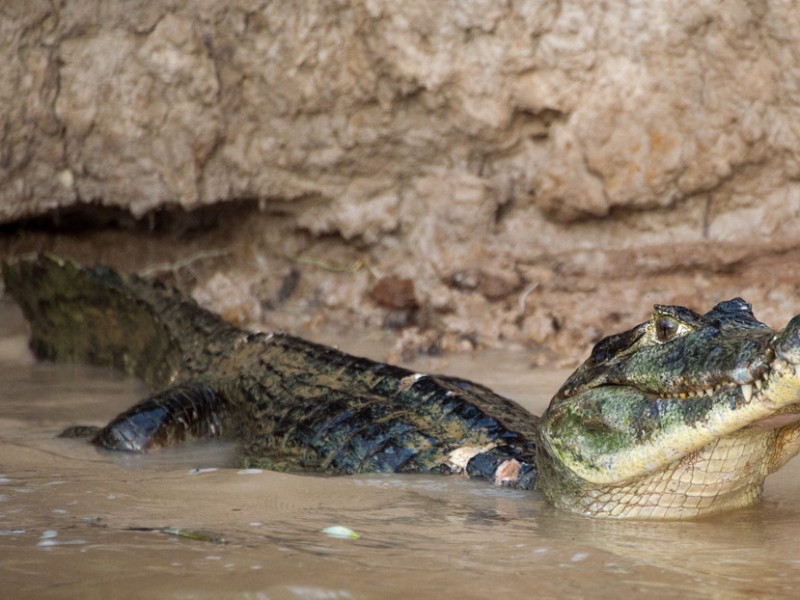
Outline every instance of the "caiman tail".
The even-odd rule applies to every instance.
[[[102,429],[81,426],[69,428],[62,435],[66,437],[90,437],[96,445],[111,449],[142,451],[190,439],[215,437],[223,433],[228,410],[225,397],[206,385],[191,379],[209,368],[214,348],[224,348],[232,339],[242,336],[241,331],[183,297],[172,287],[134,275],[124,276],[105,266],[91,268],[50,255],[19,257],[3,263],[3,273],[6,290],[20,306],[31,327],[30,347],[38,357],[61,362],[86,363],[113,368],[141,378],[152,388],[161,391],[120,415]],[[192,381],[183,385],[169,385],[182,380]]]
[[[207,367],[206,351],[210,341],[221,343],[240,335],[240,331],[213,314],[184,299],[175,289],[134,275],[124,276],[105,266],[90,268],[50,255],[41,255],[35,258],[17,258],[3,263],[3,274],[7,291],[20,306],[31,327],[31,348],[38,357],[58,361],[108,366],[139,377],[154,389],[165,386],[187,372],[200,371]]]
[[[232,326],[161,283],[136,276],[123,276],[106,267],[88,268],[50,256],[16,259],[4,265],[5,286],[21,307],[32,326],[31,346],[38,356],[59,361],[84,362],[113,367],[140,377],[157,391],[95,433],[93,442],[106,448],[143,451],[191,438],[225,436],[239,441],[243,464],[282,470],[345,473],[377,471],[454,471],[484,477],[501,484],[527,488],[533,485],[538,419],[511,401],[482,386],[456,378],[423,374],[354,356],[288,335],[248,332]]]

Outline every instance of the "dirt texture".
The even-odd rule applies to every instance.
[[[342,0],[335,2],[59,0],[9,0],[0,12],[0,202],[0,253],[56,249],[84,260],[167,273],[200,301],[238,322],[299,332],[333,324],[343,328],[385,326],[397,332],[399,353],[469,349],[479,345],[518,343],[541,349],[538,363],[584,355],[593,341],[646,317],[652,303],[685,303],[701,309],[728,297],[741,295],[756,304],[756,314],[776,326],[796,311],[800,268],[800,13],[791,2],[608,3],[577,1],[417,0]]]

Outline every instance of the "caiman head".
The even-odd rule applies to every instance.
[[[755,318],[749,304],[739,298],[720,303],[703,316],[681,306],[656,306],[651,319],[626,332],[606,338],[596,345],[590,357],[563,385],[542,418],[540,434],[539,486],[555,505],[587,515],[626,518],[688,518],[752,504],[760,494],[764,480],[800,450],[800,314],[778,333]]]

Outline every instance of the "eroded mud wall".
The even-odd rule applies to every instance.
[[[238,294],[242,320],[262,320],[272,305],[260,297],[265,271],[290,254],[306,285],[297,293],[325,299],[318,304],[367,315],[374,322],[408,310],[393,322],[464,339],[535,341],[565,350],[646,314],[648,303],[679,301],[702,305],[732,295],[746,295],[776,320],[797,309],[795,255],[800,238],[800,13],[792,2],[655,3],[459,0],[446,2],[370,0],[329,2],[168,2],[94,1],[46,2],[11,0],[0,11],[0,222],[8,223],[84,204],[118,207],[138,218],[168,205],[191,209],[216,203],[254,201],[260,209],[246,220],[225,219],[239,259],[198,275],[197,296],[217,307]],[[381,296],[385,279],[409,293],[404,277],[413,280],[413,299],[398,308]],[[337,258],[369,268],[330,269]]]

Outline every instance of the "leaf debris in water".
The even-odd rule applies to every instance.
[[[321,531],[330,537],[340,539],[359,539],[360,535],[351,529],[340,525],[333,525],[325,528]]]
[[[195,475],[209,473],[217,471],[219,469],[212,467],[208,468],[193,468],[189,470],[189,474]]]
[[[184,538],[201,541],[208,542],[215,544],[224,544],[228,542],[223,536],[212,532],[202,531],[184,528],[164,527],[129,527],[127,530],[134,531],[157,532]]]
[[[167,534],[174,535],[194,540],[210,542],[214,544],[223,544],[227,542],[221,535],[210,532],[179,528],[163,528],[162,531]]]

